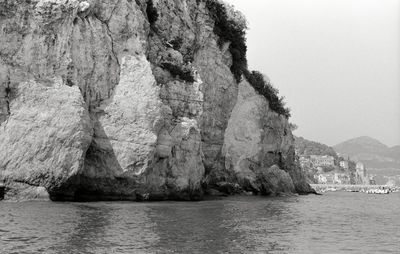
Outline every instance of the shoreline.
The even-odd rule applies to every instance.
[[[5,202],[17,203],[22,202],[39,202],[70,203],[82,203],[105,202],[126,202],[141,203],[164,202],[198,202],[216,200],[221,200],[228,199],[232,197],[260,197],[269,198],[290,197],[312,195],[323,195],[315,191],[311,191],[307,193],[285,192],[280,192],[269,195],[256,194],[249,192],[244,191],[230,194],[223,193],[215,194],[205,194],[200,197],[196,199],[165,198],[154,198],[144,199],[136,197],[136,198],[129,199],[121,197],[100,196],[75,199],[67,200],[58,200],[52,199],[47,193],[39,195],[38,193],[30,195],[32,193],[26,193],[22,196],[18,195],[14,196],[10,196],[6,198],[0,199],[0,203]]]
[[[379,190],[387,190],[389,194],[390,193],[395,192],[400,192],[400,188],[399,186],[377,185],[350,185],[330,184],[311,184],[309,185],[319,193],[338,191],[355,192],[369,192]]]

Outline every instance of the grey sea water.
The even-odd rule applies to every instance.
[[[67,203],[43,202],[28,202],[16,203],[0,202],[0,253],[7,253],[400,253],[400,194],[394,193],[387,195],[371,195],[360,193],[336,192],[318,196],[313,195],[275,198],[255,197],[232,197],[220,200],[196,202],[163,202],[145,203],[123,202]]]

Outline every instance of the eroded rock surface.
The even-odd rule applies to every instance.
[[[148,12],[149,1],[111,0],[68,0],[0,1],[0,176],[5,185],[6,199],[37,198],[49,197],[54,200],[163,200],[168,199],[191,200],[201,199],[204,193],[237,193],[244,191],[269,195],[284,192],[309,192],[310,188],[295,160],[292,137],[287,119],[270,110],[266,99],[258,94],[245,80],[238,84],[230,69],[232,61],[228,43],[221,45],[213,31],[214,22],[204,1],[164,0],[152,0],[157,16]]]
[[[6,183],[17,182],[35,186],[43,186],[50,192],[60,187],[67,181],[80,173],[84,162],[86,151],[92,139],[92,124],[78,87],[70,87],[63,84],[61,79],[55,79],[40,82],[30,81],[18,83],[18,87],[13,92],[13,98],[10,104],[10,114],[8,118],[0,127],[0,173],[2,178]]]

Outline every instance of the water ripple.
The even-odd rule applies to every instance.
[[[0,203],[0,252],[5,253],[398,253],[400,246],[400,194],[394,194],[379,196],[354,193],[329,193],[323,196],[312,196],[269,198],[255,197],[233,197],[221,200],[188,203],[182,202],[138,203],[125,202],[73,203],[31,202],[17,203]]]

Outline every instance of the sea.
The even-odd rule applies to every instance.
[[[342,192],[328,192],[321,196],[314,195],[277,197],[239,196],[196,202],[102,202],[80,203],[46,202],[0,202],[0,253],[162,253],[400,253],[400,192],[382,195]]]

